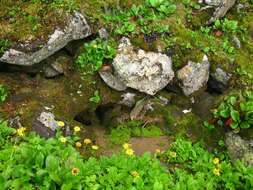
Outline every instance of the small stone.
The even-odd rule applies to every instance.
[[[101,28],[98,32],[99,33],[99,37],[103,39],[108,39],[109,38],[109,34],[105,28]]]
[[[118,103],[129,107],[131,107],[135,105],[135,98],[136,94],[128,92],[126,93],[125,93],[122,95],[121,96],[123,99]]]
[[[230,79],[232,75],[228,73],[227,73],[220,68],[216,68],[215,72],[212,72],[210,75],[210,77],[208,83],[208,90],[211,92],[223,93],[228,87],[228,84]]]
[[[180,82],[180,86],[182,89],[185,95],[188,96],[197,91],[201,88],[205,86],[209,78],[209,72],[210,64],[207,58],[207,56],[204,56],[203,60],[201,63],[197,63],[190,61],[189,61],[187,65],[180,70],[178,71],[177,76]]]
[[[232,41],[239,50],[241,47],[241,42],[238,37],[234,35],[232,38]]]

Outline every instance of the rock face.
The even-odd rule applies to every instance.
[[[182,89],[185,95],[190,95],[201,88],[205,86],[209,78],[209,72],[210,64],[206,56],[202,59],[204,60],[200,63],[196,63],[191,61],[189,61],[187,65],[180,70],[178,71],[177,76],[180,82],[180,86]]]
[[[128,87],[132,88],[150,95],[154,95],[160,90],[167,86],[168,83],[173,80],[174,74],[172,67],[172,61],[167,55],[159,53],[150,52],[146,52],[142,49],[138,49],[137,52],[134,49],[128,38],[122,38],[122,39],[118,48],[118,52],[116,56],[113,61],[112,65],[114,70],[114,74],[112,75],[116,78],[115,84],[118,80],[120,84],[124,84],[127,88]],[[109,80],[110,76],[107,81],[105,76],[105,72],[100,72],[101,76],[106,83],[113,83]],[[112,85],[108,85],[115,89]],[[123,87],[123,85],[117,85]]]
[[[3,62],[11,64],[26,66],[30,66],[40,62],[64,47],[65,46],[71,41],[75,40],[82,39],[90,35],[91,35],[91,29],[83,15],[78,12],[74,12],[74,14],[69,18],[69,22],[68,23],[64,28],[65,29],[56,29],[52,35],[50,36],[48,41],[42,48],[37,51],[29,53],[23,52],[18,50],[12,49],[7,50],[0,58],[0,61]]]
[[[226,140],[225,140],[228,150],[230,157],[232,161],[241,160],[247,165],[250,166],[252,166],[253,162],[253,150],[252,143],[253,142],[242,139],[239,135],[232,133],[234,132],[230,132],[226,134]]]

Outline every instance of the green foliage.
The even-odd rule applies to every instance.
[[[177,190],[187,189],[191,190],[214,189],[228,189],[232,190],[241,189],[251,189],[253,185],[251,176],[253,176],[253,167],[246,167],[239,161],[237,161],[234,166],[229,160],[226,154],[216,154],[210,153],[199,143],[194,144],[190,141],[179,138],[173,143],[172,142],[171,148],[160,156],[163,161],[166,161],[169,166],[171,178],[173,182],[170,187]]]
[[[108,137],[111,143],[114,144],[122,144],[129,141],[129,140],[131,136],[131,129],[127,127],[124,125],[120,125],[115,128],[112,128]]]
[[[168,32],[168,26],[159,24],[159,22],[166,18],[168,16],[172,14],[176,11],[176,5],[170,1],[166,0],[147,0],[144,4],[138,5],[133,4],[129,10],[116,11],[111,14],[105,15],[105,20],[109,25],[114,34],[119,35],[123,35],[128,36],[132,34],[141,34],[139,33],[150,34],[156,32],[160,34]]]
[[[8,127],[7,122],[8,121],[4,121],[0,119],[0,150],[1,148],[4,144],[8,142],[8,141],[15,132],[15,129]]]
[[[145,125],[142,121],[134,120],[119,125],[114,128],[112,128],[108,137],[111,143],[114,144],[122,144],[129,141],[131,137],[154,137],[163,135],[163,133],[161,129],[157,126],[153,125],[149,125],[145,126]]]
[[[238,93],[227,96],[224,100],[214,112],[213,111],[214,119],[211,123],[206,123],[206,127],[207,126],[211,127],[215,125],[229,127],[233,129],[245,129],[250,128],[253,124],[253,94],[252,90],[243,90]]]
[[[94,93],[93,97],[90,98],[89,101],[94,103],[97,104],[101,101],[101,98],[98,90],[97,89]]]
[[[148,126],[143,128],[144,127],[134,127],[131,132],[132,132],[132,136],[141,137],[152,137],[159,136],[163,135],[163,133],[159,127],[154,125],[152,125]]]
[[[226,18],[225,17],[224,21],[216,20],[214,24],[214,28],[217,29],[219,29],[226,33],[233,33],[233,34],[239,31],[238,22],[234,20],[229,20]]]
[[[165,169],[160,164],[158,160],[153,159],[150,155],[146,154],[140,157],[134,156],[128,156],[125,154],[115,155],[111,157],[102,157],[98,159],[92,157],[85,161],[76,150],[70,145],[62,144],[56,139],[45,140],[32,134],[24,138],[22,141],[18,142],[14,145],[9,143],[4,146],[4,149],[0,150],[0,185],[3,190],[11,189],[15,190],[24,189],[39,189],[43,190],[50,189],[121,189],[168,189],[169,177]]]
[[[148,6],[153,8],[160,13],[162,13],[166,15],[169,15],[175,12],[176,10],[176,5],[172,4],[170,1],[166,0],[147,0],[147,4]]]
[[[10,42],[7,40],[0,39],[0,57],[7,49],[8,51],[8,49],[10,46]]]
[[[0,85],[0,104],[4,102],[7,98],[8,96],[8,92],[7,87],[1,84]]]
[[[116,53],[116,51],[112,46],[110,41],[108,41],[100,39],[96,39],[89,43],[85,43],[84,47],[81,53],[77,58],[76,60],[76,64],[81,68],[83,68],[89,64],[92,66],[93,73],[95,71],[97,71],[101,68],[104,61],[109,59],[113,59]]]

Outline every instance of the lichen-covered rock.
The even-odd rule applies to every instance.
[[[230,132],[226,134],[226,138],[225,142],[227,146],[229,155],[232,161],[241,160],[247,165],[252,166],[253,162],[253,150],[252,143],[253,142],[242,139],[239,135],[232,132]]]
[[[217,6],[223,1],[221,0],[199,0],[199,3],[204,3],[211,6]]]
[[[119,103],[119,104],[124,105],[128,107],[131,107],[135,105],[135,98],[136,94],[130,92],[126,92],[128,93],[125,93],[121,95],[122,99]]]
[[[54,135],[56,131],[59,127],[58,125],[54,114],[50,112],[41,112],[38,117],[37,117],[33,123],[33,130],[37,132],[37,133],[43,137],[48,138],[54,136]]]
[[[210,77],[208,83],[208,88],[212,91],[220,93],[224,92],[228,87],[228,83],[231,77],[231,74],[227,73],[220,68],[216,68],[215,72],[210,73]]]
[[[190,95],[206,85],[209,78],[209,72],[210,64],[208,60],[207,56],[204,56],[203,60],[201,63],[197,63],[190,61],[189,60],[188,64],[177,72],[177,78],[178,78],[180,82],[180,86],[182,89],[185,95]]]
[[[167,86],[169,82],[173,79],[174,75],[172,68],[172,63],[171,58],[164,54],[152,52],[146,52],[142,49],[138,49],[136,53],[135,48],[130,42],[129,38],[122,38],[122,39],[118,48],[118,52],[112,63],[114,71],[114,77],[126,86],[132,88],[150,95],[154,95],[160,90]],[[102,75],[103,80],[107,83],[111,82],[105,79]]]
[[[212,17],[211,18],[210,20],[209,18],[208,24],[210,24],[217,20],[218,19],[219,19],[225,16],[229,10],[233,7],[236,1],[237,0],[222,0],[218,5]]]
[[[54,33],[49,36],[49,39],[46,44],[44,44],[42,48],[36,51],[27,53],[27,52],[19,50],[17,50],[14,48],[8,50],[0,57],[0,61],[3,62],[11,64],[27,66],[30,66],[40,62],[64,47],[65,46],[71,41],[75,40],[82,39],[90,35],[91,35],[91,31],[90,27],[85,18],[82,14],[78,12],[73,12],[75,13],[69,17],[71,18],[65,18],[63,19],[69,20],[68,24],[62,29],[59,28],[54,31]],[[18,45],[21,47],[23,46],[27,46],[27,44],[23,45],[23,44]],[[32,44],[28,44],[28,46],[32,46]]]

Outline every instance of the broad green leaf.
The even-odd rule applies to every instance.
[[[46,161],[46,167],[48,171],[56,171],[58,169],[59,165],[59,159],[56,157],[52,155],[48,155],[50,156],[47,156]]]
[[[241,121],[240,120],[240,116],[239,112],[235,110],[231,110],[230,114],[231,114],[232,119],[237,122]]]
[[[236,129],[238,127],[238,123],[233,123],[229,126],[233,129]]]
[[[245,121],[240,124],[240,128],[245,129],[246,129],[250,128],[250,124],[247,122]]]
[[[223,117],[224,118],[228,118],[229,116],[230,115],[228,110],[221,110],[219,113],[219,115]]]

